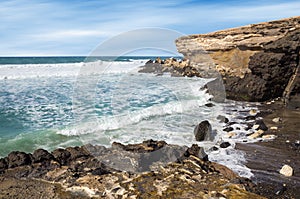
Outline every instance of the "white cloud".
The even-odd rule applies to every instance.
[[[220,29],[260,22],[270,20],[299,15],[300,5],[300,1],[286,1],[280,0],[272,2],[260,1],[252,1],[251,3],[239,2],[234,4],[227,1],[217,3],[201,1],[179,1],[174,0],[164,1],[157,0],[132,2],[128,0],[120,1],[102,1],[92,0],[71,2],[63,0],[34,0],[30,1],[22,0],[5,0],[0,2],[0,55],[37,53],[46,55],[59,53],[64,55],[67,54],[86,54],[104,40],[108,39],[119,33],[139,28],[150,27],[155,27],[170,28],[188,34],[204,33]]]
[[[70,29],[72,30],[62,30],[44,33],[40,33],[35,35],[32,35],[32,38],[39,40],[45,40],[49,41],[56,40],[66,40],[79,38],[84,37],[88,37],[92,36],[99,37],[104,37],[112,35],[112,33],[107,31],[108,32],[103,31],[91,30],[90,30]]]

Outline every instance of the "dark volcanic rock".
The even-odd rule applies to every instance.
[[[263,121],[264,120],[258,120],[254,123],[257,125],[259,125],[259,128],[257,129],[260,129],[264,131],[267,131],[268,129],[268,128]]]
[[[36,163],[46,161],[54,160],[54,156],[50,153],[47,151],[43,149],[38,149],[34,151],[32,155],[33,159],[33,162]]]
[[[84,158],[82,159],[89,157],[90,155],[91,154],[87,151],[86,151],[84,147],[80,147],[76,146],[77,147],[67,147],[66,150],[67,151],[70,153],[70,157],[69,158],[71,161],[74,160],[81,158]]]
[[[163,141],[158,141],[149,140],[145,141],[140,144],[132,144],[124,145],[120,143],[114,142],[113,141],[112,146],[113,148],[118,147],[126,151],[138,152],[139,153],[150,152],[155,151],[167,145],[167,143]]]
[[[221,149],[222,148],[226,148],[230,146],[231,144],[228,142],[224,142],[220,144]]]
[[[69,157],[71,156],[70,152],[64,149],[60,148],[56,149],[52,152],[52,154],[57,161],[62,165],[66,165],[69,161]]]
[[[12,168],[25,165],[30,165],[31,163],[31,154],[28,154],[24,152],[22,152],[14,151],[10,153],[7,158],[8,166],[10,168]]]
[[[234,128],[229,126],[229,127],[224,128],[223,131],[228,132],[235,130],[234,129]]]
[[[229,121],[229,119],[224,116],[220,115],[216,118],[222,123],[228,123]]]
[[[186,147],[175,145],[169,145],[162,141],[157,141],[149,140],[139,144],[124,145],[119,143],[114,143],[114,147],[108,148],[98,146],[86,145],[82,147],[69,147],[66,149],[56,149],[51,153],[55,159],[45,151],[41,150],[35,151],[34,159],[30,154],[18,152],[11,153],[9,157],[0,160],[5,169],[6,159],[16,163],[16,156],[23,160],[13,168],[7,169],[0,174],[0,198],[130,198],[131,196],[135,198],[160,198],[166,196],[172,198],[176,197],[181,198],[199,198],[220,197],[229,198],[233,195],[239,198],[243,198],[256,199],[261,197],[245,190],[246,183],[232,182],[239,177],[229,169],[224,166],[206,160],[207,156],[202,148],[195,144],[190,147]],[[137,163],[138,170],[143,172],[127,172],[123,166],[119,171],[109,167],[102,162],[104,157],[109,154],[113,157],[119,158],[123,161],[127,160],[132,167]],[[30,163],[24,159],[31,160],[31,158],[42,162],[33,163],[28,166],[22,166],[23,163]],[[96,157],[90,155],[87,151],[91,150],[95,154],[100,155]],[[47,156],[43,159],[41,154]],[[100,152],[95,152],[98,148]]]
[[[207,107],[211,107],[216,106],[212,103],[208,103],[204,105]]]
[[[0,161],[0,173],[4,171],[4,170],[8,168],[8,164],[5,158],[1,158]]]
[[[204,121],[203,121],[196,126],[194,130],[194,133],[196,141],[212,141],[212,128],[210,123],[206,120]]]

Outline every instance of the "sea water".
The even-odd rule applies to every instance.
[[[205,90],[199,89],[212,79],[177,77],[172,77],[168,74],[164,75],[146,74],[138,73],[138,67],[143,65],[151,57],[121,57],[114,61],[108,57],[95,59],[85,62],[85,57],[64,57],[28,58],[0,58],[0,157],[6,156],[9,152],[17,150],[28,152],[32,152],[36,149],[43,148],[50,151],[60,147],[76,146],[86,144],[102,145],[108,147],[115,141],[126,144],[131,143],[138,143],[148,139],[163,140],[170,144],[190,146],[195,143],[203,147],[209,156],[210,160],[224,164],[242,176],[251,177],[251,172],[245,165],[244,153],[234,149],[235,143],[243,141],[245,133],[241,130],[235,139],[226,139],[223,124],[218,121],[217,116],[222,115],[232,120],[240,113],[230,109],[247,111],[256,107],[236,104],[235,102],[215,103],[213,107],[204,106],[209,102],[211,96]],[[193,131],[196,125],[203,120],[208,120],[217,134],[213,142],[196,142]],[[209,149],[223,141],[229,141],[232,146],[213,152]]]

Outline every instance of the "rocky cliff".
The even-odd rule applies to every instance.
[[[207,71],[212,74],[214,70],[220,73],[223,79],[225,86],[227,98],[238,100],[255,101],[263,101],[278,97],[282,97],[289,98],[291,94],[294,96],[299,94],[299,66],[300,22],[300,16],[291,18],[256,24],[205,34],[184,36],[176,40],[177,50],[182,53],[189,62],[200,71]]]

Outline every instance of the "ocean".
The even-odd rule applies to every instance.
[[[213,108],[205,105],[210,102],[211,97],[206,91],[200,88],[213,79],[178,77],[172,77],[167,74],[163,75],[147,74],[138,73],[138,68],[154,57],[89,57],[0,57],[0,157],[6,156],[9,152],[17,150],[32,153],[35,149],[42,148],[50,151],[60,147],[76,146],[86,144],[102,145],[108,147],[115,141],[126,144],[141,142],[148,139],[163,140],[170,144],[174,144],[190,146],[195,143],[203,147],[211,160],[224,164],[242,176],[247,177],[252,177],[251,169],[246,168],[244,154],[234,148],[236,142],[245,142],[247,132],[243,131],[244,127],[238,120],[243,113],[247,113],[252,109],[257,109],[254,104],[248,104],[229,101],[222,103],[213,102]],[[211,123],[216,136],[213,142],[195,142],[193,130],[195,125],[206,119]],[[223,129],[224,125],[216,118],[220,115],[226,116],[231,121],[237,121],[236,130],[237,137],[229,139]],[[221,148],[217,151],[210,149],[224,141],[230,142],[231,146],[225,149]]]

